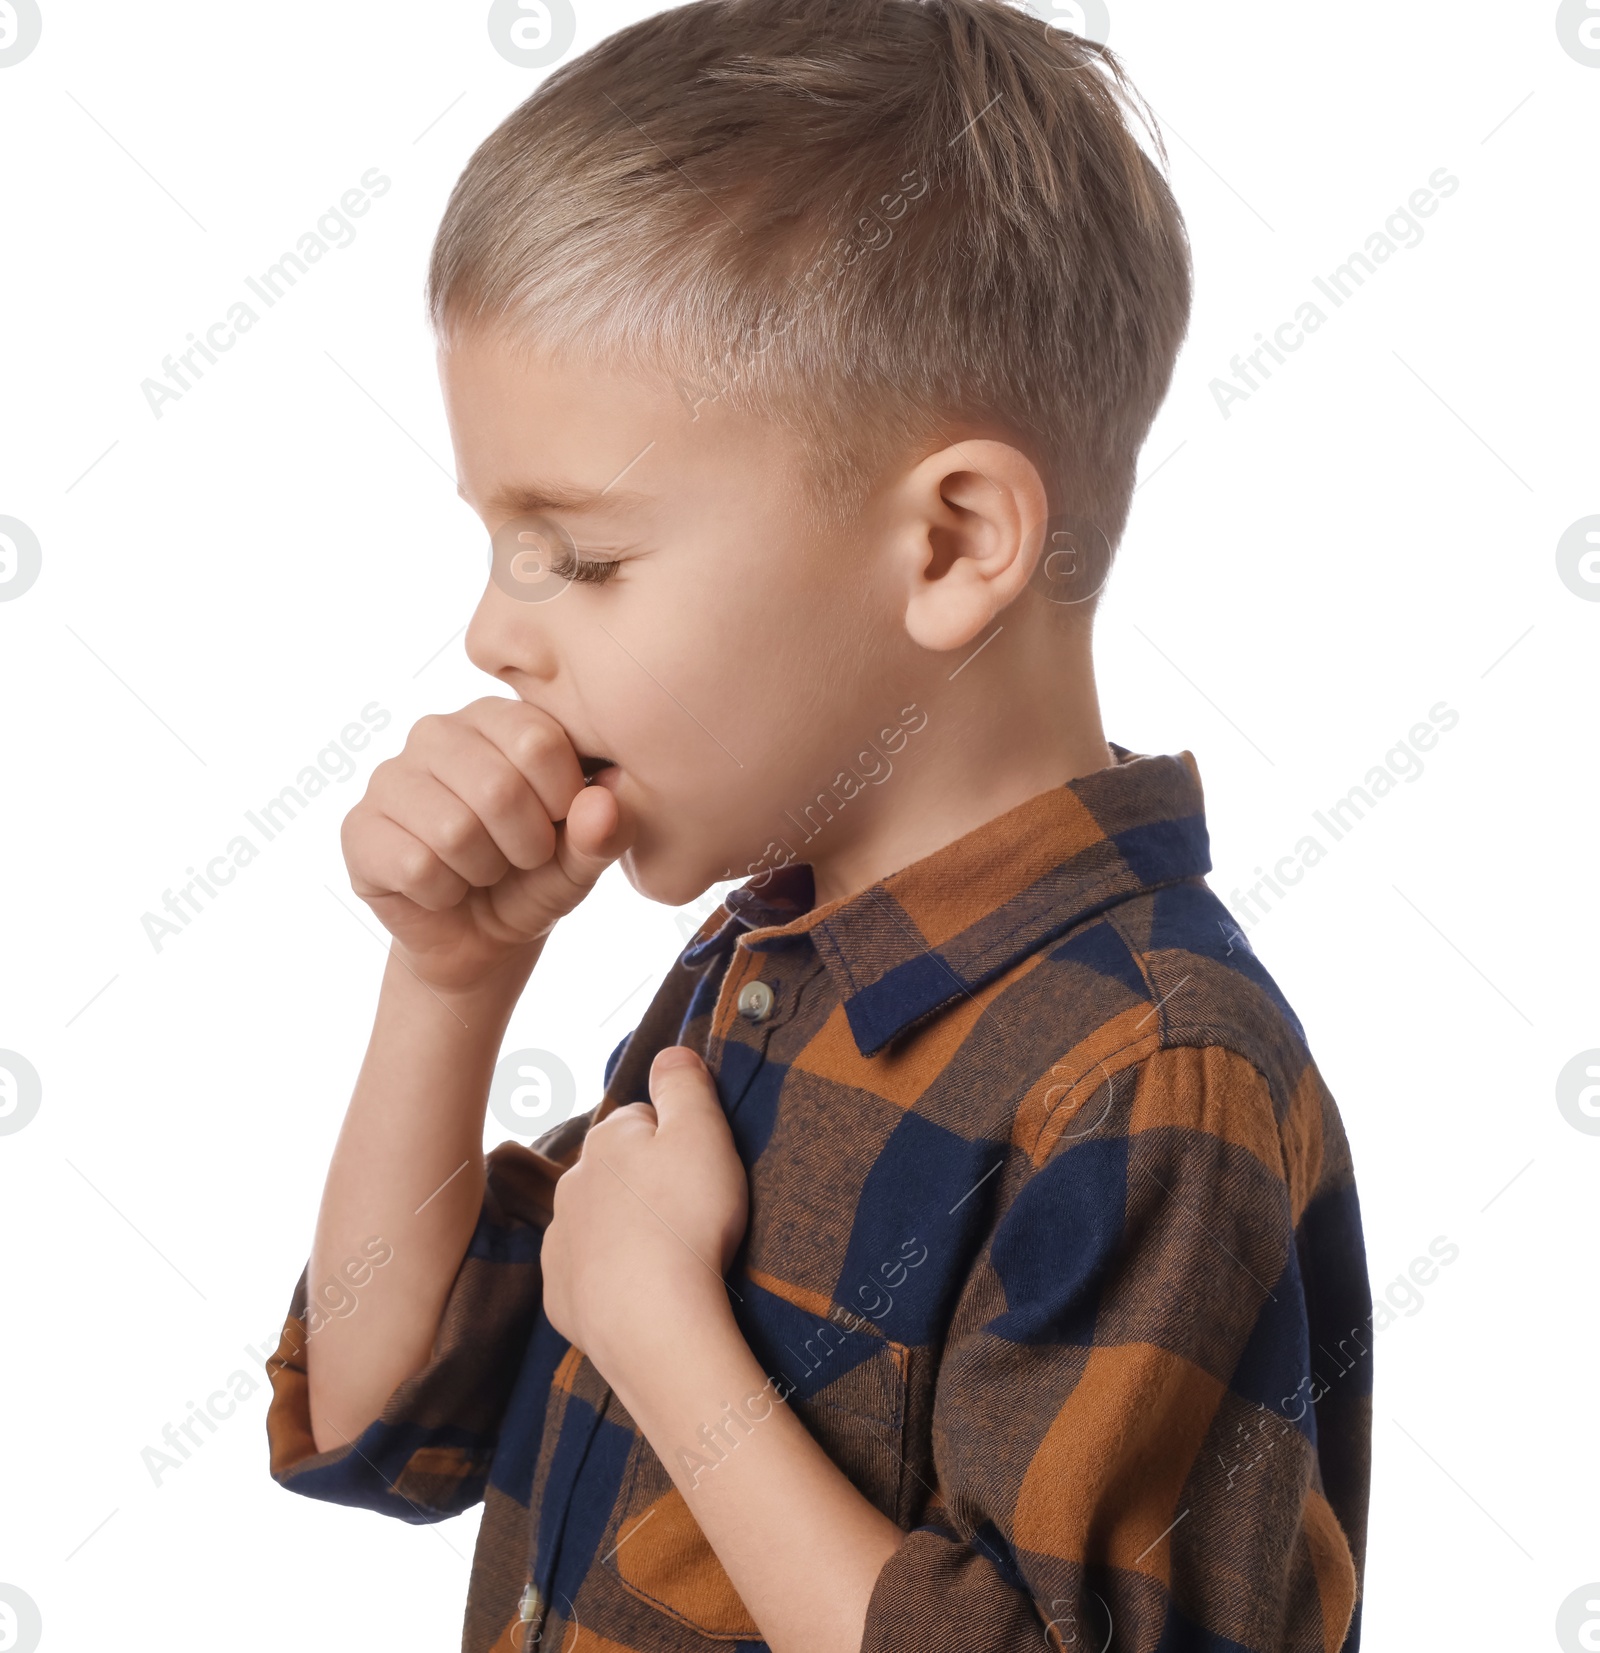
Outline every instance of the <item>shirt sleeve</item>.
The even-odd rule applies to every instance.
[[[561,1122],[529,1146],[505,1141],[487,1155],[485,1194],[477,1225],[447,1297],[430,1361],[389,1396],[377,1418],[353,1441],[318,1453],[312,1433],[305,1366],[307,1270],[301,1270],[277,1349],[265,1364],[273,1392],[267,1419],[271,1475],[280,1485],[307,1497],[374,1510],[415,1524],[438,1521],[460,1513],[481,1499],[501,1433],[502,1419],[516,1389],[541,1303],[540,1246],[552,1212],[555,1181],[577,1159],[595,1110]],[[631,1034],[614,1048],[604,1067],[608,1086]],[[518,1394],[519,1405],[539,1398]]]
[[[1004,1653],[1039,1644],[1073,1653],[1152,1653],[1201,1648],[1231,1653],[1336,1652],[1344,1645],[1358,1588],[1351,1548],[1323,1491],[1307,1390],[1309,1321],[1294,1235],[1309,1149],[1286,1142],[1265,1077],[1245,1057],[1218,1045],[1157,1050],[1099,1085],[1081,1104],[1048,1114],[1025,1175],[1009,1196],[958,1299],[935,1387],[932,1447],[936,1486],[922,1520],[880,1571],[869,1602],[861,1653]]]

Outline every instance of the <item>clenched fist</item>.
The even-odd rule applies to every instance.
[[[587,1130],[580,1157],[555,1183],[553,1218],[545,1231],[540,1252],[543,1308],[554,1330],[584,1352],[608,1381],[632,1388],[658,1367],[690,1327],[725,1319],[731,1312],[723,1278],[746,1231],[749,1208],[748,1180],[710,1071],[692,1047],[672,1046],[657,1052],[648,1075],[651,1102],[623,1105]]]
[[[564,729],[547,714],[519,700],[490,696],[452,713],[424,716],[412,727],[402,752],[375,767],[365,794],[342,824],[341,839],[352,887],[395,938],[396,947],[419,978],[441,991],[471,988],[519,953],[531,948],[588,893],[603,870],[630,846],[633,828],[604,782],[586,785],[585,766]]]

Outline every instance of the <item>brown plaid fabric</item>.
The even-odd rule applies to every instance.
[[[687,1653],[766,1646],[662,1463],[592,1365],[554,1332],[540,1310],[539,1248],[556,1176],[576,1158],[589,1123],[646,1092],[651,1056],[680,1042],[704,1053],[750,1178],[750,1229],[729,1274],[740,1329],[816,1439],[866,1497],[910,1534],[879,1575],[869,1606],[862,1653],[1001,1653],[1040,1645],[1080,1653],[1356,1653],[1369,1477],[1371,1304],[1347,1138],[1296,1016],[1203,876],[1211,867],[1199,774],[1191,753],[1144,756],[1113,744],[1116,765],[1040,794],[856,895],[815,907],[809,867],[798,862],[731,892],[669,971],[641,1022],[611,1056],[600,1103],[536,1141],[494,1149],[483,1214],[451,1293],[433,1357],[353,1444],[317,1454],[305,1405],[303,1274],[272,1370],[271,1474],[292,1491],[426,1523],[485,1502],[465,1621],[464,1653],[543,1647],[601,1653]],[[741,989],[759,979],[773,990],[771,1013],[757,1021],[737,1008]]]

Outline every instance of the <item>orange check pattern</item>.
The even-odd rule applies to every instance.
[[[1211,867],[1199,774],[1191,753],[1143,756],[1113,744],[1116,765],[1042,793],[854,896],[814,906],[809,867],[799,862],[732,891],[672,967],[640,1023],[611,1056],[599,1104],[536,1141],[494,1149],[482,1216],[451,1293],[433,1356],[353,1444],[316,1453],[305,1402],[303,1274],[271,1370],[271,1474],[292,1491],[424,1523],[485,1503],[463,1632],[463,1652],[758,1653],[766,1644],[653,1450],[591,1364],[556,1334],[540,1311],[539,1249],[555,1183],[595,1118],[642,1098],[653,1053],[681,1041],[705,1054],[750,1181],[750,1229],[729,1273],[741,1330],[811,1432],[866,1497],[910,1535],[877,1578],[862,1653],[1006,1653],[1035,1646],[1093,1653],[1356,1653],[1369,1479],[1372,1311],[1351,1162],[1340,1118],[1292,1009],[1203,877]],[[740,989],[759,978],[775,996],[763,1021],[738,1013]]]

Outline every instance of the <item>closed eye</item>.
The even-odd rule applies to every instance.
[[[561,578],[582,583],[605,583],[621,568],[621,559],[597,560],[570,553],[564,549],[549,565],[551,572]]]

